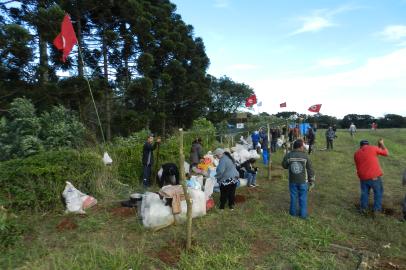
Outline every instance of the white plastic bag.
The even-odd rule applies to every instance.
[[[67,209],[66,208],[66,212],[78,213],[82,214],[85,213],[83,209],[83,202],[82,197],[86,197],[87,195],[81,192],[74,187],[73,184],[68,181],[67,180],[65,188],[62,194],[65,200]]]
[[[192,216],[193,218],[202,216],[206,215],[206,199],[204,191],[188,188],[188,192],[192,200]]]
[[[148,228],[153,228],[164,227],[170,225],[174,222],[174,217],[172,213],[172,209],[168,206],[165,206],[165,202],[160,199],[158,194],[150,192],[146,192],[143,196],[141,207],[141,214],[143,225]]]
[[[248,183],[247,179],[243,178],[239,178],[240,183],[240,187],[244,187],[247,186],[247,181]]]
[[[104,152],[103,159],[103,163],[106,165],[111,165],[113,161],[107,152]]]

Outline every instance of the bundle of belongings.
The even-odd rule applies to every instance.
[[[187,208],[184,191],[182,186],[175,183],[179,183],[179,179],[177,177],[179,174],[175,164],[169,163],[162,165],[161,179],[162,187],[157,194],[155,193],[147,192],[143,195],[140,213],[142,220],[144,226],[148,228],[159,229],[170,225],[174,223],[181,223],[186,220]],[[192,218],[203,216],[206,214],[208,201],[213,199],[210,198],[213,192],[214,182],[215,182],[213,178],[204,179],[203,175],[193,175],[187,182],[188,187],[187,191],[192,201]],[[175,178],[165,176],[166,172],[170,176],[175,174]]]

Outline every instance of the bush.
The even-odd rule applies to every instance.
[[[97,181],[104,169],[100,156],[90,151],[84,151],[80,152],[73,150],[57,151],[45,152],[23,159],[15,159],[3,162],[0,162],[0,203],[7,208],[11,208],[17,210],[28,209],[47,210],[62,206],[60,198],[61,194],[64,189],[66,181],[70,181],[82,192],[95,195],[97,192]]]
[[[22,239],[24,233],[27,229],[25,225],[21,224],[15,215],[10,214],[0,205],[0,248],[6,248],[14,246],[18,242]]]
[[[54,106],[49,113],[45,112],[39,118],[36,115],[34,106],[29,99],[21,98],[17,98],[11,103],[10,114],[10,120],[3,118],[0,122],[0,160],[7,160],[13,158],[30,156],[40,152],[45,148],[49,150],[65,147],[71,147],[75,148],[82,145],[85,133],[85,129],[74,114],[62,106]]]

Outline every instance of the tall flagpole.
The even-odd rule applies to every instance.
[[[104,134],[101,122],[97,108],[94,98],[91,88],[91,87],[90,83],[85,74],[84,73],[84,77],[87,83],[88,87],[91,97],[94,107],[98,121],[102,137],[103,141],[103,143],[106,143]],[[77,43],[78,47],[78,50],[80,58],[80,59],[82,62],[83,67],[85,70],[85,66],[82,53],[81,50],[79,42]]]

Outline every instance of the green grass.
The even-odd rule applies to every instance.
[[[261,186],[255,189],[239,188],[236,193],[247,197],[246,203],[238,204],[234,212],[226,210],[222,213],[214,208],[206,216],[193,220],[193,251],[184,253],[185,225],[177,225],[155,232],[144,229],[135,216],[119,217],[110,211],[118,205],[102,201],[96,209],[89,209],[87,217],[67,216],[56,213],[38,214],[20,213],[19,220],[30,227],[22,241],[0,253],[0,269],[356,269],[359,258],[350,252],[333,250],[330,243],[381,254],[379,261],[390,269],[388,261],[406,269],[406,224],[398,221],[401,211],[400,203],[406,191],[401,185],[401,174],[406,167],[406,130],[360,131],[353,141],[346,132],[339,132],[334,151],[317,151],[311,156],[316,173],[317,185],[309,195],[310,218],[306,221],[288,215],[289,197],[287,183],[287,174],[280,166],[282,152],[274,154],[272,180],[266,180],[266,167],[261,168],[258,182]],[[384,206],[394,210],[394,215],[375,218],[358,215],[355,205],[359,199],[359,182],[356,176],[353,155],[360,139],[368,138],[372,144],[380,137],[384,138],[390,153],[389,157],[380,159],[384,173]],[[77,229],[59,232],[55,227],[65,218],[71,218],[77,225]],[[324,131],[318,131],[317,149],[324,148]],[[173,250],[172,254],[165,253],[169,260],[161,261],[166,249]],[[218,193],[214,198],[218,203]],[[390,248],[382,247],[390,243]]]

